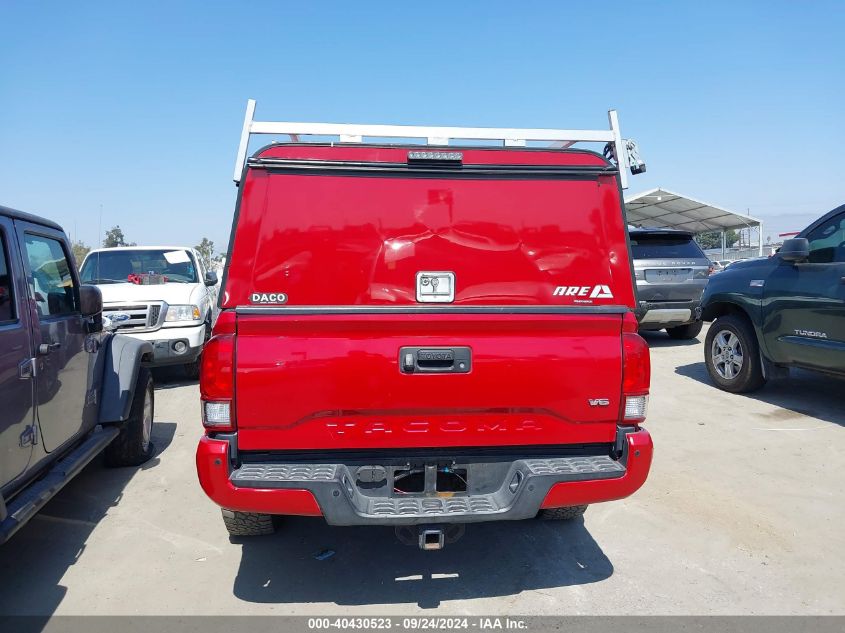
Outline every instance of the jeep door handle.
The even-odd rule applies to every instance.
[[[61,347],[61,343],[57,342],[54,342],[49,344],[45,343],[40,344],[38,348],[38,353],[41,355],[46,355],[50,353],[55,350],[57,350]]]

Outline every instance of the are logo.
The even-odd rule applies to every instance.
[[[553,293],[554,296],[563,296],[596,299],[612,299],[613,295],[610,289],[607,285],[596,285],[594,286],[560,286],[556,287]]]
[[[250,302],[253,304],[285,304],[288,299],[286,294],[282,292],[272,292],[268,293],[258,292],[253,292],[250,296]]]

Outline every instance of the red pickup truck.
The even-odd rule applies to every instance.
[[[611,160],[589,150],[532,148],[525,143],[540,136],[564,146],[582,137],[570,131],[337,126],[254,122],[249,110],[241,145],[238,199],[216,326],[203,354],[200,385],[205,433],[198,446],[197,467],[202,488],[221,508],[229,533],[240,536],[271,533],[278,515],[322,516],[332,525],[393,525],[424,549],[439,549],[466,522],[581,516],[587,504],[624,498],[642,486],[650,467],[653,443],[644,427],[650,371],[648,346],[637,333],[635,288],[620,184],[628,159],[617,127],[606,133]],[[504,137],[500,147],[363,144],[363,136],[418,137],[444,143],[444,137],[491,138]],[[270,144],[244,159],[251,133],[289,133],[295,142]],[[297,142],[307,133],[340,136],[341,142]]]

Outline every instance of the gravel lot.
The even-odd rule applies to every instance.
[[[440,552],[422,552],[395,542],[391,528],[330,528],[318,519],[291,519],[275,537],[230,544],[217,509],[202,493],[196,480],[192,453],[200,433],[197,386],[173,372],[158,375],[155,439],[158,457],[139,469],[108,470],[96,462],[70,484],[32,522],[0,550],[0,614],[406,614],[412,612],[478,614],[845,614],[845,529],[843,429],[845,422],[845,381],[800,372],[749,397],[726,394],[710,386],[702,360],[702,343],[670,341],[663,333],[647,336],[652,347],[653,379],[648,427],[657,446],[651,477],[642,490],[628,500],[594,506],[575,524],[524,522],[470,526],[464,539]],[[327,548],[337,553],[324,561],[313,556]]]

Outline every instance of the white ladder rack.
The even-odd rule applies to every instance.
[[[524,147],[528,141],[549,141],[551,149],[565,149],[578,142],[602,142],[611,144],[612,156],[616,158],[623,189],[628,187],[627,171],[632,164],[637,169],[644,166],[636,153],[636,144],[631,140],[623,140],[616,110],[608,110],[609,130],[581,130],[451,127],[317,123],[258,121],[254,120],[256,101],[249,98],[247,105],[233,178],[239,184],[246,162],[250,135],[287,135],[296,143],[301,135],[338,136],[340,143],[362,143],[364,137],[386,139],[425,139],[427,145],[448,146],[451,140],[474,140],[497,141],[506,147]]]

